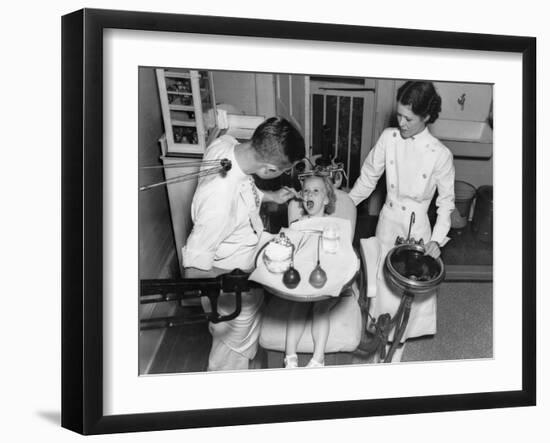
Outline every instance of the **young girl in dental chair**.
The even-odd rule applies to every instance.
[[[310,303],[306,302],[293,302],[287,322],[287,329],[285,345],[285,356],[284,360],[285,368],[293,368],[298,367],[297,346],[305,329],[308,313],[312,311],[312,332],[314,347],[313,355],[306,367],[324,367],[325,349],[330,330],[329,314],[330,310],[339,299],[332,297],[331,298]],[[298,221],[309,218],[329,216],[335,211],[336,198],[333,184],[327,176],[312,175],[305,178],[302,185],[302,213]]]

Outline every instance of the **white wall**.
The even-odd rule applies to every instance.
[[[542,155],[543,123],[550,119],[550,88],[542,81],[550,76],[550,32],[542,3],[530,0],[508,9],[505,4],[463,0],[458,8],[447,9],[440,1],[428,0],[415,4],[402,0],[366,3],[349,0],[317,2],[313,9],[307,1],[279,0],[276,8],[261,2],[211,0],[207,2],[176,3],[165,0],[153,2],[142,0],[80,1],[54,0],[50,2],[7,2],[3,10],[5,20],[2,27],[1,113],[4,159],[1,164],[2,220],[2,269],[5,312],[0,323],[3,359],[0,386],[3,423],[0,432],[3,441],[15,442],[22,441],[58,442],[83,441],[179,442],[183,441],[258,442],[304,441],[332,442],[347,439],[366,441],[446,442],[485,441],[497,442],[542,441],[548,436],[548,418],[550,414],[550,389],[547,375],[550,369],[548,342],[550,335],[550,324],[539,314],[539,407],[383,417],[300,423],[280,424],[107,436],[85,439],[59,427],[60,395],[60,26],[60,15],[84,6],[123,9],[238,16],[412,28],[539,36],[539,73],[539,151]],[[29,100],[45,106],[47,110],[43,118],[28,122],[24,120]],[[538,201],[548,200],[548,180],[541,172],[543,162],[547,177],[550,164],[548,154],[539,163],[539,185],[544,187]],[[539,312],[549,312],[550,306],[547,295],[550,291],[549,283],[539,278]],[[550,224],[549,208],[540,204],[541,227]],[[539,238],[540,249],[549,247],[547,234],[542,232]],[[539,267],[539,275],[550,266],[547,255]],[[25,161],[25,169],[19,168],[16,163]]]
[[[233,105],[241,113],[247,115],[260,115],[267,118],[275,115],[275,105],[273,75],[269,74],[260,74],[240,72],[213,71],[213,79],[216,98],[216,102]]]

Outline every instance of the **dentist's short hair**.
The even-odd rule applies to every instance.
[[[251,144],[256,153],[260,161],[272,164],[280,169],[285,169],[290,167],[297,161],[302,160],[305,156],[305,145],[303,137],[300,133],[288,120],[278,117],[273,117],[266,120],[256,128],[251,140]]]

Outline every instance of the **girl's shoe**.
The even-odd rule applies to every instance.
[[[315,360],[312,358],[308,363],[306,366],[307,367],[323,367],[325,366],[324,363],[319,362],[316,360]]]
[[[298,358],[296,354],[291,354],[293,355],[289,355],[285,356],[284,361],[285,368],[297,368],[298,366]]]

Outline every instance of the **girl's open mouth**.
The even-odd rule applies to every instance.
[[[310,210],[314,207],[314,202],[310,200],[306,200],[305,205],[306,203],[306,208]]]

